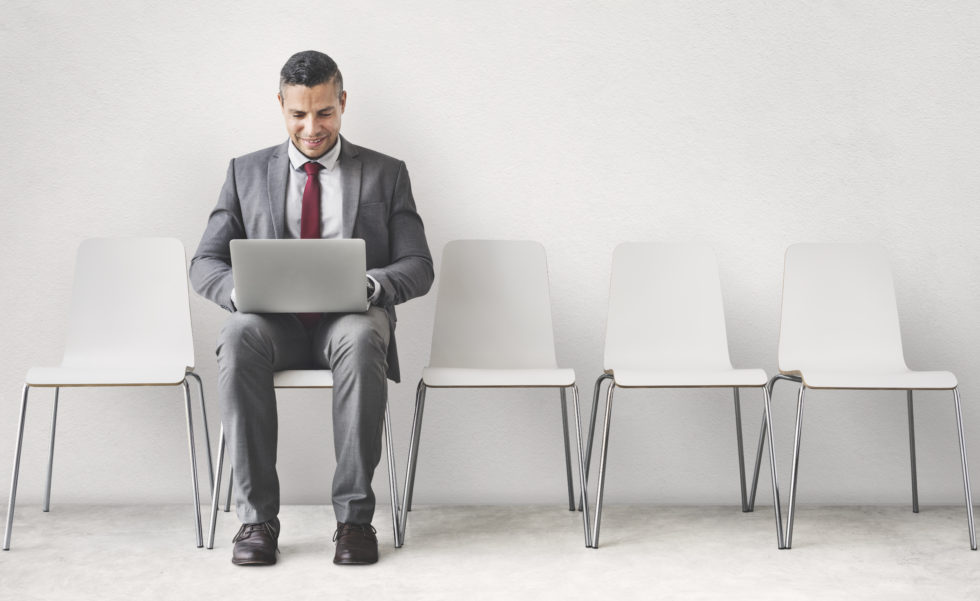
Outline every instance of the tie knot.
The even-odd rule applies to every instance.
[[[318,162],[311,161],[304,164],[303,167],[306,172],[308,176],[316,175],[324,166]]]

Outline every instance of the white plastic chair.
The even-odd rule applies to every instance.
[[[867,389],[907,391],[913,512],[918,512],[913,409],[913,390],[951,390],[953,394],[971,549],[977,548],[960,402],[955,375],[946,371],[911,371],[905,363],[893,282],[884,251],[876,246],[849,244],[796,244],[786,251],[778,358],[780,374],[771,379],[770,388],[778,380],[799,382],[793,464],[785,548],[791,548],[794,519],[803,405],[805,389]],[[760,452],[763,441],[760,435]]]
[[[716,259],[710,248],[698,245],[643,243],[623,243],[616,248],[613,255],[604,357],[604,373],[596,380],[590,426],[590,439],[587,448],[591,449],[600,389],[603,381],[609,381],[606,398],[595,522],[592,536],[593,546],[598,548],[613,395],[616,388],[733,388],[742,509],[750,512],[746,496],[739,387],[761,388],[765,402],[765,419],[770,420],[770,406],[766,372],[760,369],[733,369],[729,355],[721,288]],[[782,547],[782,525],[774,454],[770,452],[770,459],[778,544]]]
[[[589,522],[579,416],[579,401],[574,369],[559,369],[556,358],[551,312],[546,252],[540,243],[528,241],[457,240],[447,243],[443,253],[429,366],[424,369],[418,386],[400,523],[400,543],[404,543],[407,515],[411,508],[426,388],[556,388],[560,390],[569,510],[576,510],[568,435],[566,390],[570,388],[573,394],[581,486],[585,509],[583,523],[586,546],[590,546]]]
[[[308,369],[306,370],[285,370],[274,373],[274,388],[308,388],[333,389],[332,371],[321,369]],[[395,546],[399,546],[397,494],[393,446],[390,424],[390,414],[386,404],[385,410],[384,425],[393,529]],[[211,512],[207,545],[207,549],[213,549],[220,491],[220,486],[226,442],[222,425],[219,437],[217,476],[214,481],[212,495]],[[228,512],[230,508],[231,492],[234,472],[231,468],[229,475],[228,494],[224,511]]]
[[[198,381],[208,457],[209,475],[213,476],[203,390],[200,378],[193,372],[194,358],[184,247],[179,240],[170,238],[105,238],[84,240],[78,249],[66,344],[61,366],[38,367],[28,370],[23,390],[3,550],[9,550],[28,396],[31,387],[47,387],[55,390],[46,485],[42,511],[49,511],[55,435],[60,388],[86,386],[182,386],[185,404],[198,547],[203,547],[195,447],[188,375]]]

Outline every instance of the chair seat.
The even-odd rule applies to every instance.
[[[623,387],[659,387],[670,388],[693,387],[749,387],[764,386],[767,382],[767,376],[765,371],[761,369],[744,369],[666,370],[612,369],[616,386]]]
[[[574,369],[479,369],[457,368],[424,368],[422,374],[422,380],[427,387],[568,387],[575,384]]]
[[[279,388],[333,388],[333,380],[332,371],[323,369],[311,369],[309,370],[285,370],[274,373],[274,387]]]
[[[845,389],[890,389],[913,390],[926,389],[949,390],[957,387],[957,379],[953,373],[946,371],[855,372],[822,370],[806,370],[793,373],[801,375],[805,385],[810,388]]]
[[[35,386],[92,386],[177,385],[184,381],[188,368],[181,366],[151,366],[131,368],[111,367],[72,367],[58,366],[56,367],[32,367],[27,373],[25,380],[28,385]]]

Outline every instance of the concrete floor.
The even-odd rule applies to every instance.
[[[750,515],[730,507],[606,506],[599,551],[584,548],[580,516],[558,506],[419,506],[411,513],[404,548],[392,548],[390,513],[381,506],[376,517],[382,561],[371,567],[340,567],[332,565],[334,517],[329,506],[288,506],[283,509],[280,563],[270,568],[242,568],[230,564],[231,539],[238,527],[233,513],[221,513],[214,550],[195,549],[191,512],[183,506],[54,506],[49,514],[26,504],[16,514],[11,551],[0,553],[0,600],[36,599],[238,599],[423,599],[427,600],[546,599],[856,599],[980,599],[980,553],[969,551],[964,509],[956,507],[924,507],[918,516],[905,507],[800,507],[792,551],[777,551],[771,508],[760,507]]]

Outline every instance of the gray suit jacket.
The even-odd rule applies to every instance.
[[[398,382],[400,377],[394,333],[396,319],[394,305],[427,293],[434,279],[432,261],[424,233],[423,224],[416,210],[408,175],[404,162],[371,150],[359,147],[342,138],[339,166],[341,170],[343,191],[342,237],[365,239],[368,273],[380,283],[383,292],[376,303],[386,309],[392,329],[388,353],[388,377]],[[226,179],[190,267],[190,281],[195,291],[229,311],[234,311],[230,296],[234,286],[231,268],[229,242],[235,238],[283,238],[287,236],[285,226],[285,202],[288,168],[287,142],[231,160]]]

